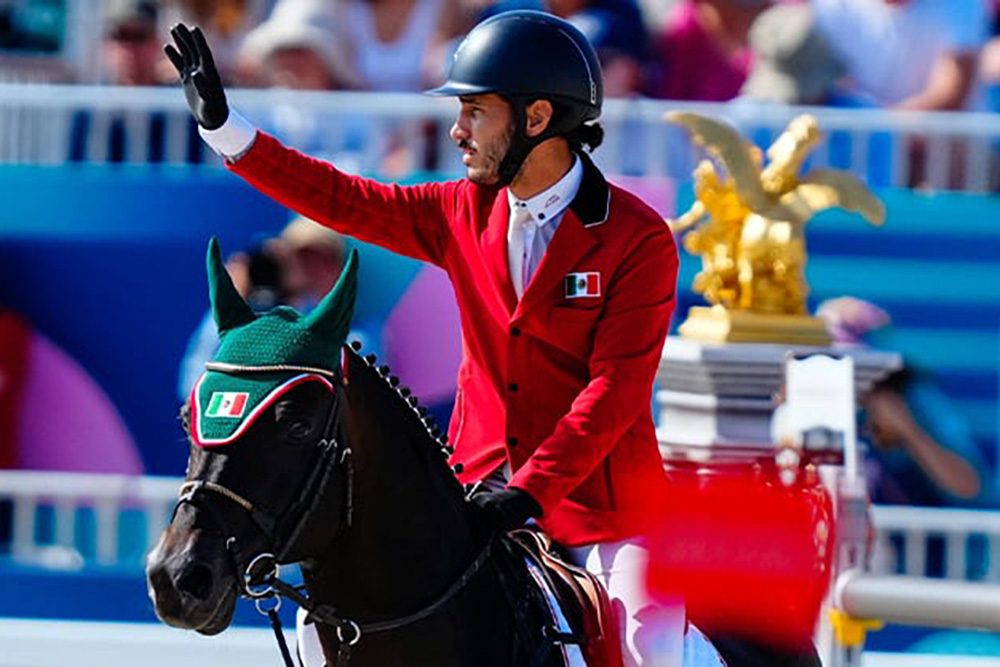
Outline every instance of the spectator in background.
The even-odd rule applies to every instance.
[[[300,216],[293,219],[284,229],[273,246],[274,251],[284,265],[283,283],[286,295],[286,303],[303,312],[311,311],[332,288],[342,271],[345,258],[345,240],[343,236],[306,218]]]
[[[812,10],[808,4],[778,4],[764,11],[752,25],[749,35],[749,44],[753,54],[753,64],[747,79],[742,88],[739,104],[753,103],[828,106],[846,108],[871,107],[871,102],[850,92],[843,84],[846,67],[816,26]],[[878,132],[861,138],[845,130],[834,130],[827,133],[828,148],[827,152],[830,166],[864,173],[869,186],[887,186],[891,183],[892,137],[890,133]],[[856,163],[856,143],[865,142],[865,162],[861,165]]]
[[[283,266],[282,281],[285,303],[303,312],[311,311],[333,287],[340,275],[347,255],[345,236],[299,215],[289,223],[270,247]],[[381,338],[377,323],[364,320],[363,313],[356,312],[347,341],[360,341],[365,352],[382,356]]]
[[[753,62],[746,80],[741,89],[741,95],[750,100],[792,105],[810,105],[857,106],[837,86],[847,69],[832,50],[823,35],[816,29],[809,5],[783,4],[768,8],[754,21],[748,35]]]
[[[450,47],[470,26],[463,19],[459,0],[343,0],[344,25],[350,38],[356,66],[366,89],[383,92],[418,92],[443,82]],[[400,177],[416,169],[436,170],[442,129],[437,123],[429,120],[425,122],[415,121],[383,129],[378,170],[388,177]],[[423,150],[413,151],[413,137],[419,137],[423,144]]]
[[[162,10],[161,27],[168,28],[180,22],[194,23],[199,25],[213,45],[213,55],[220,75],[226,82],[238,79],[238,50],[245,36],[268,16],[276,4],[276,0],[161,0]]]
[[[989,5],[989,15],[990,19],[989,32],[989,38],[984,47],[980,56],[979,69],[981,80],[986,87],[988,108],[992,111],[1000,111],[1000,0],[987,0]]]
[[[340,4],[334,0],[295,0],[280,3],[269,18],[249,33],[240,50],[241,85],[314,91],[360,89],[363,84],[347,46]],[[338,116],[335,120],[330,113],[305,105],[290,102],[271,105],[257,120],[261,127],[302,151],[337,160],[353,173],[378,165],[363,165],[366,136],[364,118]]]
[[[447,47],[467,26],[461,19],[459,0],[279,0],[272,16],[277,20],[291,19],[312,24],[331,34],[332,49],[345,56],[339,74],[344,77],[343,86],[382,92],[417,92],[439,83],[443,76]],[[354,157],[343,162],[348,170],[377,169],[383,176],[400,177],[416,167],[433,170],[437,165],[438,126],[432,122],[414,121],[391,127],[379,126],[377,132],[368,132],[366,140],[381,143],[378,149],[369,153],[378,156],[378,164],[363,164],[357,161],[361,152],[355,140],[349,141]],[[426,150],[420,151],[423,161],[417,165],[411,143],[414,137],[422,138]],[[298,143],[292,135],[289,142],[303,150],[310,150],[331,158],[331,151]]]
[[[166,160],[168,116],[162,111],[130,110],[87,110],[76,111],[71,121],[68,157],[69,162],[125,162],[160,163]],[[155,0],[106,0],[102,41],[105,83],[118,86],[156,86],[163,82],[160,65],[166,62],[162,50],[162,41],[158,33],[159,8]],[[187,137],[184,159],[190,163],[203,162],[203,151],[196,124],[179,114],[176,119],[186,130]]]
[[[972,97],[978,55],[987,34],[987,14],[984,0],[811,0],[819,28],[844,62],[858,93],[870,97],[877,105],[888,108],[920,110],[954,110],[966,108]]]
[[[105,34],[102,41],[103,59],[106,71],[106,81],[114,85],[133,86],[154,86],[160,83],[158,75],[159,65],[163,60],[161,41],[158,35],[158,9],[154,0],[110,0],[107,5]]]
[[[727,101],[738,95],[752,65],[752,55],[748,45],[748,34],[755,19],[771,4],[770,0],[682,0],[674,8],[660,37],[659,49],[661,61],[660,81],[654,92],[657,97],[674,100],[711,101]]]
[[[255,311],[264,311],[285,302],[282,255],[270,243],[261,243],[248,251],[234,253],[226,260],[226,267],[238,292]],[[180,367],[177,390],[179,399],[183,402],[187,400],[193,387],[205,370],[205,363],[213,358],[219,346],[217,328],[210,309],[204,316],[189,340]]]
[[[598,55],[604,79],[604,93],[606,97],[631,97],[648,92],[648,86],[650,58],[648,37],[640,8],[636,0],[502,0],[485,8],[477,21],[483,20],[500,12],[518,9],[530,9],[548,12],[565,19],[576,27],[588,38]]]
[[[906,504],[933,506],[989,502],[990,493],[984,493],[979,471],[986,471],[985,460],[959,412],[930,376],[907,363],[904,368],[882,380],[860,399],[865,412],[863,424],[871,442],[869,473],[872,500],[877,503]],[[878,337],[879,347],[892,349],[885,337],[890,333],[890,315],[873,304],[850,296],[823,301],[816,314],[823,319],[834,342],[849,345],[869,345]]]
[[[310,312],[332,288],[341,273],[346,256],[344,236],[300,216],[288,223],[279,236],[265,240],[246,252],[235,253],[227,259],[226,267],[237,290],[255,311],[262,312],[279,305],[288,305],[304,313]],[[182,401],[187,399],[192,388],[205,369],[204,364],[214,357],[219,344],[216,326],[211,312],[207,312],[189,341],[180,370],[178,394]],[[381,354],[381,338],[376,325],[356,317],[347,340],[359,340],[367,353]]]
[[[280,87],[302,90],[336,90],[362,88],[361,79],[344,44],[344,36],[338,10],[338,3],[321,0],[298,0],[279,4],[269,18],[248,34],[239,51],[243,74],[252,76],[251,83],[264,87]]]
[[[463,20],[459,0],[336,0],[341,3],[339,10],[343,26],[343,34],[353,58],[353,63],[365,89],[383,92],[418,92],[438,83],[443,79],[446,55],[450,44],[470,26]],[[294,2],[302,0],[282,0],[282,2]]]
[[[640,9],[635,0],[549,0],[551,12],[567,20],[581,30],[595,48],[602,67],[606,97],[614,98],[633,97],[647,90],[648,69],[649,63],[648,40]]]
[[[855,92],[880,107],[905,110],[946,111],[981,106],[982,98],[976,87],[978,54],[984,43],[987,31],[987,13],[985,0],[811,0],[819,28],[844,62]],[[932,182],[929,173],[930,158],[926,141],[920,136],[910,139],[906,148],[909,159],[909,187],[937,186],[962,189],[964,180],[964,159],[968,149],[964,140],[950,141],[946,147],[949,153],[935,156],[950,163],[950,172]]]

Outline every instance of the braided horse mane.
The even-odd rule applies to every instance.
[[[388,412],[397,412],[402,416],[401,421],[418,450],[424,449],[429,466],[439,478],[448,480],[456,495],[456,502],[464,501],[467,489],[457,480],[456,473],[460,472],[460,467],[451,468],[447,463],[454,450],[448,445],[448,437],[442,430],[428,410],[412,392],[409,387],[402,385],[400,378],[392,373],[388,365],[379,363],[375,353],[362,354],[363,348],[361,341],[353,340],[345,347],[344,362],[344,371],[349,383],[361,376],[372,385],[379,386],[379,398],[384,400],[384,409]]]

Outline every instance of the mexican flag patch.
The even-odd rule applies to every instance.
[[[242,416],[248,400],[249,394],[240,392],[213,392],[205,414],[206,417],[232,418],[238,418]]]
[[[565,278],[565,294],[566,298],[590,297],[600,297],[600,272],[578,272],[576,273],[568,273]]]
[[[207,371],[192,390],[191,434],[193,443],[200,447],[212,447],[234,443],[263,413],[289,391],[306,382],[321,382],[331,393],[335,390],[329,380],[316,374],[301,374],[291,378],[284,377],[284,373],[248,373],[242,376],[228,375],[222,372]]]

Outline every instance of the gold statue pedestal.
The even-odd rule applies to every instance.
[[[729,310],[719,305],[710,307],[692,307],[685,322],[679,328],[679,332],[683,337],[703,342],[716,343],[783,343],[812,346],[827,346],[832,342],[821,318],[804,315],[768,314],[737,310]]]

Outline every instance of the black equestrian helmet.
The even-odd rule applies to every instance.
[[[519,10],[500,13],[475,26],[460,44],[455,54],[447,81],[441,86],[426,93],[437,96],[454,96],[495,93],[507,98],[536,99],[543,98],[564,104],[575,122],[570,126],[599,118],[603,99],[602,75],[596,53],[586,37],[573,25],[555,16],[540,11]]]

